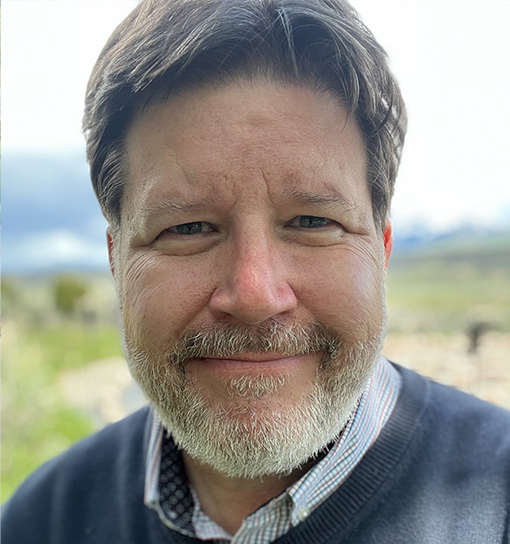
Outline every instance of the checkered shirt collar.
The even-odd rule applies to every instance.
[[[302,522],[344,482],[376,439],[395,406],[400,386],[400,375],[385,359],[381,358],[363,392],[354,416],[349,421],[339,438],[323,458],[280,496],[273,499],[246,519],[256,526],[257,517],[265,528],[256,544],[268,544]],[[206,540],[246,542],[244,538],[234,539],[201,511],[199,501],[193,489],[188,486],[180,453],[166,433],[158,415],[152,410],[152,425],[148,444],[145,480],[145,505],[159,513],[161,520],[165,525],[186,535]]]

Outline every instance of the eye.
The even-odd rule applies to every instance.
[[[336,223],[329,219],[322,217],[310,216],[306,215],[302,215],[297,217],[290,222],[287,226],[296,227],[310,229],[327,226]]]
[[[343,225],[332,219],[324,217],[305,215],[301,215],[294,218],[286,224],[284,230],[286,237],[294,243],[306,246],[324,247],[334,245],[341,242],[347,232]]]
[[[203,222],[191,222],[174,226],[167,229],[161,233],[169,232],[181,235],[192,235],[206,233],[214,231],[207,223]]]
[[[156,250],[167,256],[189,256],[202,253],[214,247],[221,238],[221,233],[215,226],[203,221],[194,221],[192,222],[179,224],[166,228],[157,235],[153,243]]]

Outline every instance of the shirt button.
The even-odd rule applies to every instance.
[[[309,516],[311,512],[310,513],[310,509],[306,506],[304,506],[304,507],[300,509],[297,515],[298,518],[301,522],[306,520]]]

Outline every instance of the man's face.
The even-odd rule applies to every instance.
[[[179,444],[190,455],[231,476],[253,476],[292,471],[338,436],[353,410],[374,366],[380,347],[384,315],[384,243],[375,226],[366,176],[366,159],[361,132],[337,98],[301,87],[263,82],[243,82],[185,93],[151,105],[137,115],[125,141],[129,173],[122,209],[121,234],[113,241],[116,257],[114,265],[122,309],[125,347],[130,368]]]

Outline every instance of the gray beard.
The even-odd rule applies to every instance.
[[[124,345],[131,372],[149,399],[178,446],[193,458],[230,478],[254,478],[269,475],[286,475],[301,467],[322,453],[340,434],[355,412],[362,393],[376,365],[382,344],[382,329],[369,338],[347,347],[337,335],[320,324],[286,327],[274,320],[256,329],[247,330],[229,325],[219,325],[212,328],[192,331],[182,336],[168,353],[158,357],[132,345],[125,338]],[[285,386],[287,376],[244,376],[232,379],[226,385],[229,403],[208,403],[186,371],[186,362],[195,358],[231,357],[238,353],[254,353],[269,352],[284,356],[317,353],[322,357],[311,391],[291,406],[275,403],[280,389]]]

